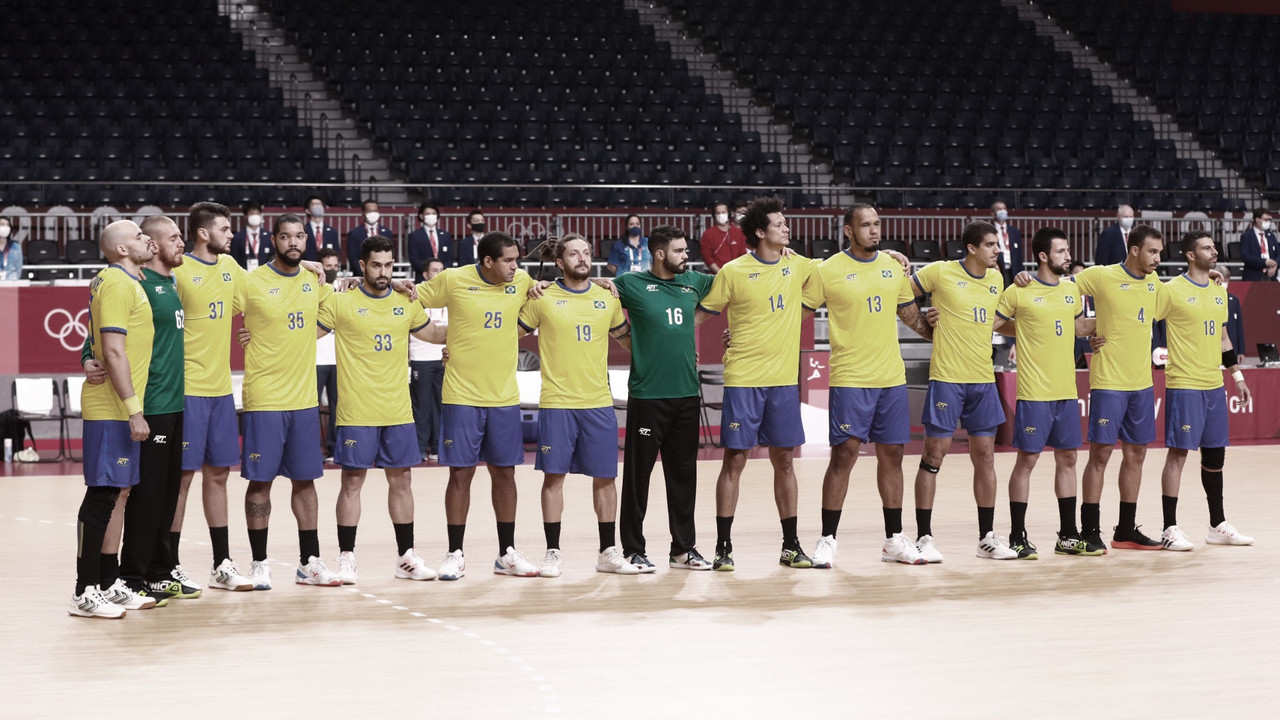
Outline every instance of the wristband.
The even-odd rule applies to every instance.
[[[1234,381],[1238,383],[1244,382],[1244,377],[1242,371],[1236,370],[1231,373]]]
[[[135,395],[123,400],[126,412],[129,416],[136,414],[141,414],[143,410],[142,404],[136,395]]]

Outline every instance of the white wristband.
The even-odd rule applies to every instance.
[[[1244,377],[1242,371],[1236,370],[1232,372],[1232,377],[1235,382],[1239,383],[1244,382]]]

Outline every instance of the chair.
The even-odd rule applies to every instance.
[[[38,377],[36,378],[16,378],[12,381],[11,390],[12,408],[17,411],[22,419],[35,422],[44,421],[58,422],[59,430],[58,455],[54,458],[46,460],[42,458],[41,462],[53,462],[66,460],[66,423],[57,381],[51,377]],[[22,448],[14,448],[15,453]]]
[[[62,402],[64,423],[68,429],[69,438],[69,420],[82,418],[81,399],[82,390],[86,381],[83,376],[71,375],[63,380],[62,389]],[[81,461],[83,457],[77,458],[72,454],[68,442],[67,459],[73,461]]]
[[[724,376],[722,370],[699,370],[698,372],[700,405],[701,411],[701,438],[706,442],[700,442],[700,447],[711,445],[721,447],[720,443],[715,441],[715,437],[712,433],[709,410],[723,411],[723,401],[708,401],[703,386],[724,386]]]
[[[827,259],[839,252],[839,247],[837,241],[826,239],[818,239],[813,241],[812,246],[812,256],[816,259]]]

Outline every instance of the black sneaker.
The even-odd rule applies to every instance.
[[[191,599],[200,597],[202,590],[188,586],[176,580],[170,579],[166,580],[147,582],[149,595],[156,598],[158,605],[161,598]]]
[[[1022,559],[1033,560],[1038,559],[1038,553],[1037,549],[1028,539],[1024,532],[1020,537],[1010,538],[1010,548],[1017,553],[1017,559]]]
[[[147,587],[150,583],[142,582],[126,582],[126,586],[137,595],[148,598],[153,598],[156,602],[153,607],[158,608],[166,606],[170,598],[168,595],[155,595],[150,592]]]
[[[733,557],[732,546],[727,543],[722,545],[718,545],[712,565],[712,569],[716,571],[734,571],[735,567]]]
[[[1163,544],[1158,540],[1154,540],[1141,533],[1138,526],[1123,531],[1117,526],[1115,530],[1111,546],[1117,549],[1146,550],[1163,550]]]
[[[1055,544],[1054,553],[1059,555],[1076,556],[1099,556],[1105,554],[1106,550],[1105,546],[1094,545],[1085,539],[1074,536],[1068,536],[1060,534]]]
[[[1092,530],[1087,530],[1082,533],[1082,537],[1088,547],[1093,550],[1099,550],[1099,554],[1103,555],[1107,554],[1108,547],[1101,537],[1100,527]]]
[[[633,553],[626,557],[628,562],[637,568],[640,573],[652,573],[656,572],[656,567],[643,553]]]
[[[800,548],[789,549],[784,546],[780,555],[779,564],[785,566],[799,569],[810,568],[814,567],[812,561]]]

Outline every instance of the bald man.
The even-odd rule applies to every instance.
[[[1123,204],[1117,207],[1116,223],[1105,229],[1099,236],[1093,260],[1094,265],[1106,265],[1119,263],[1124,261],[1128,253],[1127,248],[1128,235],[1133,226],[1134,220],[1134,211],[1131,206]]]

